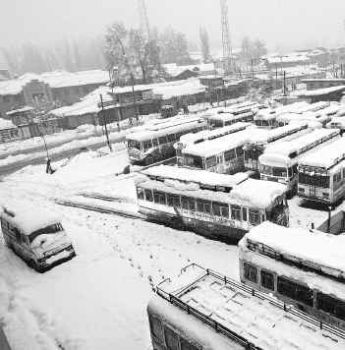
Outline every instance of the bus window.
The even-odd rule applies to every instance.
[[[322,293],[318,293],[317,296],[317,301],[318,309],[322,310],[326,312],[334,315],[343,320],[345,320],[345,304],[344,302],[330,296]]]
[[[176,140],[176,135],[174,134],[169,134],[171,135],[167,135],[168,142],[175,142]]]
[[[197,200],[197,210],[200,212],[206,213],[210,214],[211,212],[211,202],[209,202]]]
[[[151,316],[149,316],[149,321],[151,332],[155,339],[159,341],[158,342],[162,344],[163,342],[163,332],[162,325],[159,319],[155,317]]]
[[[145,196],[147,201],[153,202],[153,200],[152,191],[147,189],[145,189]]]
[[[198,350],[198,348],[192,344],[182,338],[180,338],[180,340],[181,350]]]
[[[237,147],[236,150],[237,157],[241,157],[242,156],[244,152],[242,147]]]
[[[225,206],[225,205],[221,207],[221,209],[222,217],[229,218],[229,210],[228,206]]]
[[[131,148],[135,148],[139,150],[140,150],[140,144],[139,142],[135,140],[130,140],[129,138],[128,143],[128,147]]]
[[[137,195],[138,199],[144,200],[145,198],[144,194],[144,190],[142,188],[138,187],[137,188]]]
[[[151,140],[148,140],[143,142],[144,150],[145,151],[151,148],[152,148],[152,144]]]
[[[260,222],[260,215],[258,210],[250,209],[249,210],[249,222],[254,225],[259,224]]]
[[[232,149],[231,150],[224,152],[224,160],[226,161],[230,161],[235,158],[236,154],[235,156],[235,151],[236,150]]]
[[[153,139],[152,141],[153,147],[158,147],[158,139]]]
[[[167,194],[167,196],[168,206],[173,207],[178,207],[179,209],[180,205],[180,197],[177,195]]]
[[[287,170],[286,168],[274,167],[272,168],[273,172],[273,176],[283,177],[287,177]]]
[[[189,209],[188,202],[188,198],[186,197],[181,197],[182,210],[183,209],[187,210]]]
[[[278,284],[277,288],[279,293],[297,301],[299,301],[307,305],[312,306],[313,306],[313,291],[307,287],[298,284],[287,279],[283,277],[278,277]]]
[[[243,221],[247,221],[247,208],[242,208],[242,217]]]
[[[273,291],[274,289],[274,278],[273,273],[268,272],[264,271],[261,271],[261,285],[265,288]]]
[[[216,156],[211,156],[213,157],[206,158],[206,167],[209,168],[209,167],[216,166],[217,165]]]
[[[201,157],[197,156],[196,156],[189,155],[185,156],[185,164],[188,166],[196,167],[201,169],[203,168],[202,159]]]
[[[216,216],[221,216],[221,204],[217,203],[212,203],[213,214]]]
[[[244,275],[246,279],[255,283],[257,283],[257,268],[254,266],[250,264],[246,263],[244,263]]]
[[[240,206],[236,205],[231,205],[231,218],[238,221],[241,221],[241,210]]]
[[[165,341],[167,348],[167,349],[172,350],[179,350],[179,339],[177,334],[169,328],[168,327],[164,327],[164,331]]]
[[[158,204],[165,205],[166,205],[166,200],[165,193],[161,192],[154,191],[154,202]]]
[[[189,210],[191,210],[195,211],[195,200],[191,198],[188,200],[189,204]]]
[[[167,142],[166,136],[161,136],[163,137],[159,137],[159,144],[162,145],[162,144],[166,144]]]

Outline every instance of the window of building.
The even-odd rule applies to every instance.
[[[272,273],[265,271],[261,271],[261,285],[266,288],[273,291],[274,289],[274,278],[273,273]]]
[[[283,277],[278,277],[278,284],[277,288],[279,293],[297,301],[299,301],[307,305],[312,306],[313,304],[313,291],[307,287],[301,285],[291,281]]]
[[[244,275],[246,279],[255,283],[257,283],[257,268],[254,266],[250,264],[246,263],[244,263]]]
[[[238,221],[241,221],[241,207],[237,205],[231,205],[231,218]]]
[[[154,191],[154,202],[158,204],[165,205],[166,203],[165,193],[161,192]]]
[[[139,187],[137,189],[137,195],[138,199],[144,200],[145,196],[144,198],[144,189],[143,189]]]
[[[162,325],[159,319],[155,317],[151,316],[149,317],[149,321],[151,332],[151,333],[161,344],[163,341],[163,332]]]
[[[168,350],[179,350],[179,339],[177,334],[169,328],[168,327],[164,327],[165,344],[166,344]]]
[[[145,189],[145,196],[147,201],[153,202],[153,197],[152,192],[151,190]]]
[[[249,210],[249,222],[254,225],[256,225],[260,223],[260,215],[258,210],[250,209]]]

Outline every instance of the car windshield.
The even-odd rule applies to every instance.
[[[53,234],[57,232],[62,231],[63,229],[62,225],[59,223],[57,223],[52,225],[46,226],[47,227],[35,231],[29,235],[29,237],[30,243],[34,241],[37,237],[43,234]]]

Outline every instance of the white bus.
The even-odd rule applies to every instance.
[[[263,154],[259,158],[259,166],[260,178],[263,180],[276,181],[286,185],[289,194],[292,195],[297,192],[298,178],[298,163],[301,156],[309,152],[325,145],[326,143],[331,142],[339,138],[339,130],[323,129],[318,129],[307,134],[290,141],[281,141],[267,146]]]
[[[302,198],[312,201],[333,205],[345,196],[345,139],[341,138],[315,152],[312,152],[301,158],[298,168],[299,173],[298,188],[298,195]]]
[[[276,122],[278,126],[284,126],[297,121],[301,122],[316,123],[314,122],[320,123],[321,126],[324,126],[331,121],[332,117],[319,111],[315,112],[309,111],[301,114],[295,113],[287,113],[281,114],[276,117]]]
[[[175,156],[176,152],[173,146],[182,135],[193,132],[197,132],[206,128],[207,128],[207,122],[198,117],[185,117],[182,119],[174,119],[174,121],[169,123],[160,123],[156,125],[153,125],[146,129],[132,133],[126,136],[126,142],[127,140],[129,158],[131,163],[146,164],[146,165]]]
[[[316,319],[292,307],[288,307],[283,303],[267,294],[238,282],[213,270],[193,264],[184,268],[176,278],[163,280],[156,288],[155,293],[149,303],[147,309],[152,344],[153,350],[283,350],[291,349],[298,350],[342,349],[345,347],[344,332],[330,325],[322,324]]]
[[[136,182],[137,198],[140,213],[150,221],[161,223],[183,229],[190,229],[209,238],[230,242],[238,241],[249,230],[254,226],[266,220],[288,226],[289,218],[287,202],[285,196],[285,186],[275,183],[249,179],[233,187],[230,192],[203,190],[197,183],[188,183],[172,180],[158,181],[141,179]]]
[[[273,109],[269,108],[267,109],[263,109],[258,112],[254,117],[254,123],[258,128],[271,129],[277,127],[276,119],[277,117],[276,111]]]
[[[51,268],[56,265],[72,258],[76,255],[73,246],[64,229],[58,216],[47,210],[35,207],[33,212],[29,202],[25,208],[23,204],[12,203],[10,206],[3,207],[1,215],[1,228],[6,245],[10,248],[32,268],[39,272],[43,272]]]
[[[253,122],[255,113],[253,111],[249,111],[244,113],[238,114],[233,114],[226,112],[225,113],[213,114],[207,117],[208,122],[211,127],[214,128],[220,128],[240,122]]]
[[[275,142],[282,139],[286,140],[290,140],[297,137],[306,134],[309,129],[310,133],[312,130],[308,128],[308,123],[293,123],[282,127],[275,128],[277,129],[268,130],[261,135],[260,134],[256,135],[259,137],[253,137],[245,144],[243,148],[244,152],[244,163],[245,169],[250,170],[259,171],[259,163],[258,158],[264,151],[268,144]]]
[[[200,189],[205,189],[213,191],[230,192],[233,188],[235,186],[247,180],[248,178],[248,174],[239,172],[233,175],[229,175],[207,172],[209,171],[190,169],[181,167],[165,165],[159,165],[141,171],[141,173],[153,180],[164,182],[166,180],[174,180],[186,183],[193,183],[198,185]]]
[[[254,136],[255,132],[262,132],[262,130],[252,128],[212,140],[208,140],[198,144],[191,144],[182,150],[182,163],[187,167],[206,170],[219,173],[225,173],[232,174],[244,170],[244,154],[243,147],[247,142],[249,138]]]
[[[224,136],[236,133],[237,132],[242,131],[253,125],[251,123],[239,122],[234,124],[224,127],[212,130],[203,130],[199,132],[195,133],[191,133],[181,136],[179,141],[174,145],[175,150],[176,148],[177,162],[179,165],[183,165],[182,150],[186,148],[189,144],[198,144],[202,142],[208,140],[212,140]]]
[[[265,222],[251,230],[239,243],[240,274],[241,281],[251,286],[272,294],[288,303],[296,306],[303,311],[316,317],[323,322],[332,324],[337,327],[345,330],[345,261],[344,256],[345,236],[328,234],[315,230],[310,230],[282,227],[269,222]]]

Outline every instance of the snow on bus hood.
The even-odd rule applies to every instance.
[[[43,234],[38,236],[32,241],[31,246],[32,248],[40,254],[42,254],[49,251],[54,249],[55,248],[60,248],[62,249],[70,244],[70,243],[67,237],[66,233],[62,232],[55,234]]]

